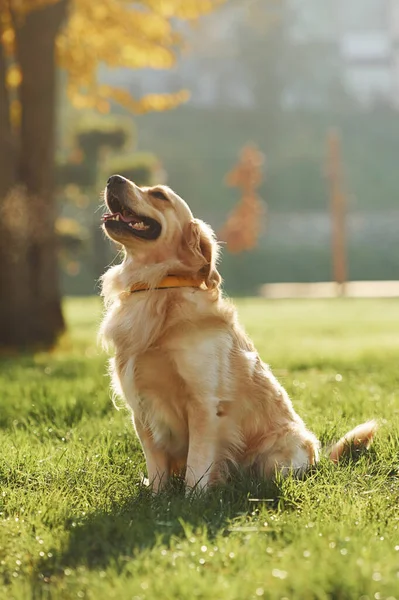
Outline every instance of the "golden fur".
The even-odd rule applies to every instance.
[[[260,477],[270,477],[276,469],[286,472],[291,469],[302,472],[319,459],[319,442],[296,413],[286,392],[260,358],[253,344],[239,324],[236,309],[221,293],[221,278],[217,270],[218,246],[210,227],[193,216],[187,204],[168,187],[140,188],[126,179],[120,199],[129,210],[155,219],[162,227],[161,236],[154,241],[139,239],[132,235],[108,234],[125,249],[123,262],[107,271],[102,280],[106,311],[100,333],[107,347],[110,343],[114,350],[111,366],[114,391],[125,399],[132,412],[134,425],[145,454],[149,480],[157,492],[174,472],[184,472],[187,487],[202,487],[225,478],[230,464],[254,468]],[[331,450],[331,458],[337,461],[347,442],[355,440],[367,446],[371,441],[376,425],[370,422],[348,434]],[[154,289],[165,275],[197,277],[204,282],[202,288]],[[130,294],[129,287],[138,282],[148,284],[150,290]],[[160,200],[153,191],[160,190],[166,198]]]

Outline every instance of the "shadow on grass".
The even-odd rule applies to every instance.
[[[217,487],[206,493],[194,493],[186,498],[181,482],[177,481],[166,491],[154,497],[147,488],[141,486],[136,496],[122,505],[116,503],[107,511],[95,511],[78,524],[69,521],[65,527],[70,534],[67,548],[60,552],[52,549],[51,558],[43,559],[37,566],[37,573],[41,573],[40,578],[49,578],[53,575],[62,574],[65,568],[75,568],[82,564],[91,569],[104,569],[110,563],[121,567],[124,562],[143,550],[150,549],[160,542],[168,546],[172,538],[184,539],[194,531],[205,529],[211,538],[224,530],[227,536],[233,519],[251,513],[256,507],[257,499],[271,509],[277,509],[283,492],[277,483],[269,482],[258,483],[241,474],[233,484]]]
[[[160,543],[168,546],[172,539],[185,539],[199,530],[205,530],[211,539],[222,532],[226,537],[234,526],[234,519],[252,515],[260,506],[271,511],[297,509],[297,503],[287,489],[287,484],[295,482],[295,477],[284,479],[279,475],[275,481],[256,480],[251,474],[236,472],[232,483],[213,488],[206,492],[194,492],[190,495],[185,496],[183,481],[177,479],[163,492],[154,497],[145,485],[140,485],[133,497],[122,504],[116,501],[106,510],[96,510],[82,520],[70,518],[64,526],[69,535],[68,544],[60,551],[53,549],[48,557],[42,559],[37,565],[35,571],[40,578],[49,581],[52,576],[62,575],[66,568],[76,568],[83,565],[91,569],[104,569],[111,563],[122,569],[125,562],[141,552],[151,548]],[[325,459],[322,463],[310,469],[302,479],[323,476],[323,470],[338,469]],[[341,463],[342,467],[354,466],[361,458],[365,452],[350,448]],[[369,469],[373,464],[378,469],[378,462],[373,450],[368,452]],[[387,468],[387,476],[392,477],[393,473]]]
[[[184,540],[201,531],[206,531],[207,537],[211,539],[220,534],[227,536],[235,529],[234,519],[239,520],[238,527],[242,527],[246,516],[251,517],[258,508],[270,511],[288,511],[297,509],[303,498],[297,494],[298,480],[293,477],[284,479],[279,475],[275,481],[258,481],[251,474],[237,472],[232,483],[214,488],[205,493],[195,492],[186,497],[183,482],[176,479],[166,490],[155,497],[143,484],[138,487],[134,496],[122,504],[116,500],[105,510],[96,510],[82,518],[70,518],[65,524],[65,530],[69,533],[68,542],[62,549],[52,549],[48,556],[36,563],[32,576],[33,589],[41,591],[43,583],[50,583],[53,578],[63,577],[67,569],[78,569],[83,566],[91,570],[104,570],[110,565],[122,572],[125,564],[133,559],[140,553],[153,548],[160,543],[167,547],[175,541]],[[324,480],[334,473],[339,474],[338,467],[334,466],[326,458],[308,471],[301,481],[311,478]],[[350,450],[340,465],[345,469],[353,467],[363,456],[363,452]],[[372,450],[368,455],[368,470],[371,475],[373,467],[381,469]],[[386,477],[396,476],[386,465]],[[271,537],[277,534],[270,530]]]

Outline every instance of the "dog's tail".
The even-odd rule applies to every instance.
[[[377,429],[378,425],[375,420],[372,420],[359,425],[347,433],[336,443],[329,449],[329,458],[336,464],[339,460],[351,447],[357,449],[368,449],[373,441],[374,435]]]

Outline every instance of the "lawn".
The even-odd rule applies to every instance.
[[[187,499],[178,488],[153,499],[140,480],[146,464],[125,410],[116,411],[110,400],[105,357],[96,344],[96,331],[102,310],[97,299],[67,300],[66,309],[70,330],[53,353],[2,360],[0,366],[1,409],[0,414],[0,550],[0,599],[59,598],[116,599],[257,599],[399,599],[399,300],[344,300],[268,302],[264,300],[241,300],[239,306],[241,317],[265,361],[269,362],[294,399],[295,408],[325,445],[362,420],[378,417],[381,427],[372,450],[335,466],[325,459],[304,479],[256,483],[239,474],[231,485]]]

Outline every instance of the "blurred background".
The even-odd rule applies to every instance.
[[[221,269],[227,292],[237,295],[273,294],[275,283],[312,283],[336,281],[341,285],[348,281],[394,281],[399,279],[399,210],[398,195],[399,117],[399,2],[395,0],[146,0],[137,2],[104,0],[0,0],[0,339],[3,346],[35,342],[50,343],[63,327],[60,295],[97,295],[99,277],[115,258],[116,248],[106,241],[100,229],[100,194],[110,173],[120,173],[141,184],[167,183],[189,203],[195,215],[210,223],[224,243]]]

